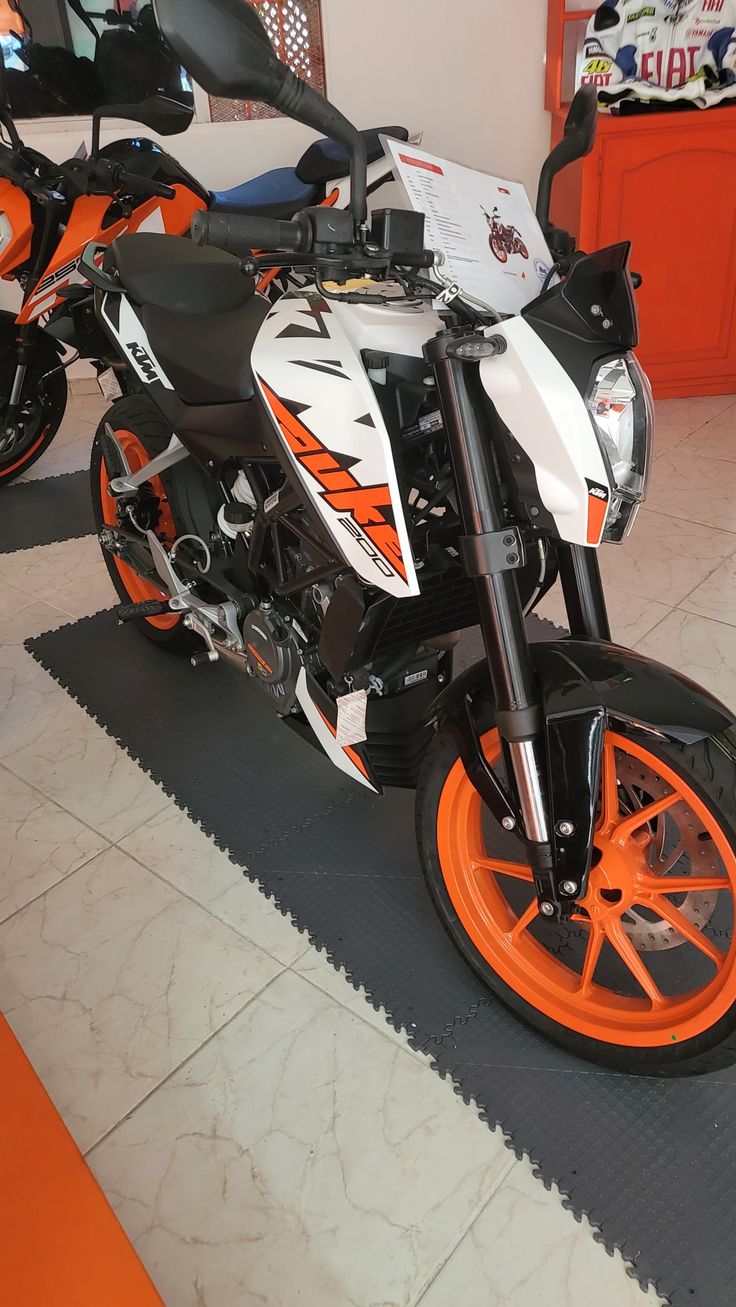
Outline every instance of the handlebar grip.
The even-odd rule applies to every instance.
[[[215,246],[227,252],[240,256],[255,250],[301,252],[307,252],[309,242],[308,230],[299,223],[230,213],[209,213],[200,211],[193,216],[191,227],[191,235],[195,244]]]
[[[144,177],[119,169],[116,174],[115,179],[117,186],[132,195],[156,197],[172,200],[176,198],[176,192],[172,187],[158,183],[149,178]]]

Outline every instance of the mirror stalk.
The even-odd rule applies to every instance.
[[[350,208],[358,228],[363,228],[367,220],[367,149],[363,138],[358,130],[325,98],[289,70],[274,98],[274,107],[291,119],[310,127],[345,146],[349,152],[351,161],[351,197]]]

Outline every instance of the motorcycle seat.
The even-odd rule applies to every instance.
[[[174,313],[202,315],[232,312],[246,305],[255,293],[255,282],[241,273],[239,260],[213,247],[197,247],[187,238],[155,233],[138,233],[119,237],[112,244],[105,258],[105,269],[115,268],[122,286],[133,301],[140,305],[153,306]]]
[[[190,406],[233,404],[254,399],[255,387],[251,362],[251,353],[258,334],[271,306],[265,295],[253,294],[246,304],[233,310],[208,315],[174,312],[156,305],[143,305],[141,317],[146,334],[158,362],[183,403]]]
[[[226,211],[289,220],[302,209],[319,203],[328,184],[348,175],[350,171],[350,158],[346,148],[328,137],[314,142],[303,155],[295,168],[286,167],[275,169],[229,190],[214,192],[211,198],[211,208],[215,211]],[[366,145],[369,164],[377,161],[384,155],[379,137],[383,134],[404,141],[408,140],[408,129],[397,126],[366,130],[361,133]]]
[[[214,211],[226,211],[247,215],[289,220],[299,211],[318,202],[319,190],[317,184],[302,182],[294,168],[285,167],[273,170],[229,190],[212,193],[210,208]]]

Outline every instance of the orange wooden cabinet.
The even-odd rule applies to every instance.
[[[736,392],[736,104],[723,108],[620,118],[601,113],[597,144],[591,156],[556,179],[551,212],[555,223],[577,233],[582,249],[596,249],[626,238],[633,243],[632,265],[645,279],[638,296],[641,320],[640,357],[660,398]],[[584,26],[580,3],[569,13],[570,0],[551,0],[547,101],[553,117],[553,143],[559,139],[564,122],[563,88],[569,81],[570,37],[566,61],[564,34]]]

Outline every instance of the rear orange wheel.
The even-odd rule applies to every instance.
[[[133,604],[154,599],[162,600],[166,597],[163,591],[153,583],[139,575],[132,567],[117,557],[112,558],[126,595]],[[176,539],[176,530],[167,496],[160,478],[154,478],[147,484],[158,500],[158,519],[156,534],[171,547]],[[132,474],[139,471],[150,459],[141,440],[134,432],[118,428],[114,434],[125,456]],[[118,524],[118,506],[116,501],[108,492],[109,477],[103,458],[100,462],[100,499],[103,523],[113,527]],[[144,619],[159,630],[170,630],[181,621],[177,614],[165,614]]]
[[[141,397],[130,396],[117,402],[102,421],[109,423],[125,455],[131,471],[135,472],[167,446],[171,434],[162,419]],[[158,477],[147,483],[143,492],[146,521],[166,546],[171,547],[186,527],[178,529],[166,479]],[[138,574],[133,567],[103,548],[103,556],[116,591],[124,603],[139,603],[151,600],[164,600],[166,595],[157,583]],[[98,431],[93,445],[90,470],[93,510],[98,531],[119,525],[119,502],[107,492],[109,479]],[[153,642],[173,648],[191,646],[191,635],[183,629],[181,615],[167,613],[138,620],[140,628]]]
[[[736,894],[736,835],[733,831],[736,766],[733,745],[707,741],[687,749],[675,744],[651,745],[623,734],[607,733],[594,858],[588,890],[571,923],[551,923],[540,916],[530,868],[524,864],[522,843],[502,832],[485,811],[449,736],[439,736],[417,796],[419,837],[429,886],[446,928],[468,960],[498,994],[528,1021],[576,1053],[626,1070],[649,1074],[691,1074],[736,1062],[736,945],[733,938],[734,898]],[[502,767],[499,733],[492,729],[484,738],[485,754],[494,768]]]

